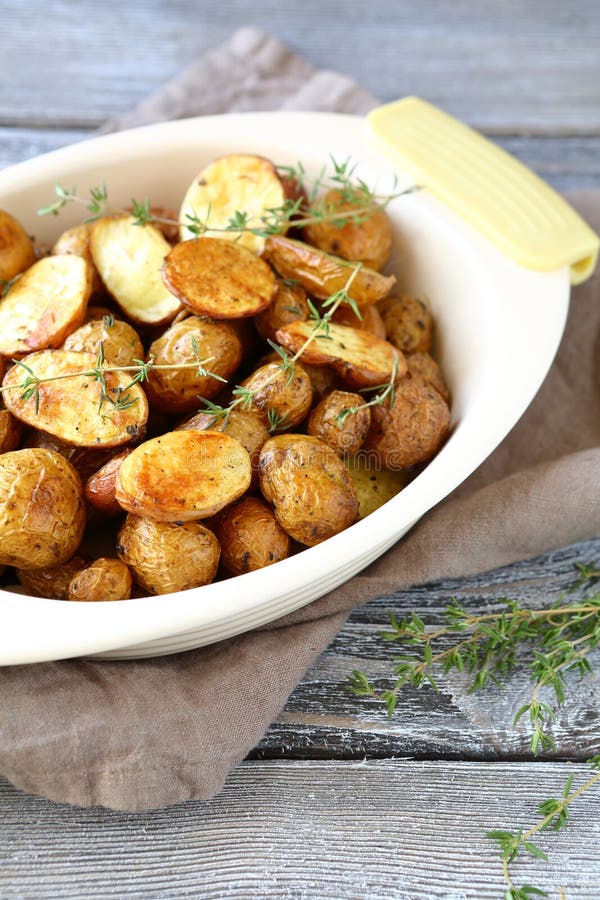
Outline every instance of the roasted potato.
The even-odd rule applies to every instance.
[[[310,365],[303,360],[302,365],[309,377],[313,391],[313,398],[316,403],[332,391],[337,389],[344,390],[346,386],[341,378],[335,370],[326,365]]]
[[[0,455],[15,450],[19,445],[22,432],[22,427],[20,421],[13,416],[11,412],[4,408],[0,396]]]
[[[295,426],[305,419],[312,405],[313,395],[311,383],[307,373],[299,363],[295,364],[293,372],[284,371],[277,362],[273,362],[262,366],[242,382],[241,387],[252,392],[252,401],[248,409],[258,409],[269,422],[272,432],[281,428],[286,429]]]
[[[33,243],[20,223],[6,211],[0,209],[0,282],[9,282],[34,264],[36,258]]]
[[[213,532],[198,522],[175,523],[158,521],[129,514],[118,534],[117,549],[120,558],[131,570],[137,583],[151,594],[164,594],[188,589],[210,583],[217,573],[220,553],[219,543]]]
[[[86,499],[94,509],[107,516],[114,516],[122,514],[123,509],[116,499],[116,488],[117,474],[124,459],[132,452],[129,448],[114,456],[87,478],[84,487],[84,494]]]
[[[174,247],[164,261],[162,275],[165,285],[184,305],[198,315],[208,316],[214,319],[236,319],[255,315],[267,307],[273,299],[277,288],[275,276],[267,264],[245,247],[220,238],[206,238],[183,241]]]
[[[358,388],[377,386],[388,382],[394,373],[400,378],[406,371],[406,360],[390,343],[379,339],[369,333],[337,324],[330,324],[328,336],[318,335],[301,354],[302,361],[315,365],[331,365],[344,379],[350,386]],[[313,331],[313,323],[296,321],[276,332],[278,341],[295,355],[303,347]]]
[[[80,544],[85,524],[85,513],[81,480],[72,465],[59,454],[39,449],[23,449],[5,453],[0,456],[0,565],[9,565],[25,569],[33,569],[62,564],[72,557]]]
[[[117,474],[116,495],[117,501],[126,511],[161,521],[187,521],[209,517],[237,499],[247,490],[251,482],[251,466],[249,454],[237,440],[220,432],[181,430],[164,434],[139,445],[122,463]]]
[[[327,252],[352,261],[359,261],[371,269],[381,270],[389,260],[392,244],[392,230],[390,221],[385,211],[379,208],[367,213],[363,213],[368,198],[357,194],[356,199],[345,198],[343,192],[335,188],[326,193],[320,202],[319,208],[324,214],[323,220],[314,223],[303,229],[303,238],[309,243]],[[350,218],[331,219],[331,214],[348,213]],[[354,219],[350,216],[355,213]]]
[[[258,462],[261,448],[269,437],[269,433],[260,416],[254,412],[232,409],[227,416],[218,417],[208,412],[200,412],[177,426],[176,430],[196,430],[203,431],[208,430],[222,432],[237,440],[247,451],[250,457],[252,469],[252,487],[256,487],[258,483]]]
[[[346,304],[341,304],[335,311],[332,317],[332,322],[371,333],[381,340],[386,340],[386,333],[384,324],[381,316],[376,306],[372,305],[361,309],[361,318],[357,317],[355,312]]]
[[[116,601],[130,599],[132,591],[132,575],[127,565],[120,560],[101,556],[89,565],[74,574],[68,586],[67,597],[69,601],[91,602],[98,601]]]
[[[67,443],[52,435],[45,432],[30,429],[26,434],[23,446],[27,448],[37,448],[49,450],[60,454],[74,466],[82,480],[86,479],[114,456],[116,450],[112,447],[97,446],[89,447],[80,447]]]
[[[424,303],[419,299],[406,294],[391,296],[377,304],[384,323],[388,340],[404,353],[427,352],[431,350],[433,335],[433,320]]]
[[[328,445],[340,456],[353,453],[359,450],[363,443],[369,430],[371,419],[370,408],[366,406],[363,398],[358,394],[336,390],[324,397],[312,411],[309,418],[307,430],[308,434],[319,439]],[[348,414],[347,410],[356,410]]]
[[[221,545],[221,563],[227,574],[238,575],[265,567],[286,558],[290,554],[291,542],[289,536],[279,525],[271,508],[263,501],[254,497],[246,497],[224,511],[217,517],[215,531]]]
[[[95,294],[103,291],[103,284],[94,262],[90,248],[90,238],[93,227],[92,223],[82,223],[67,230],[61,234],[51,249],[51,255],[62,255],[69,254],[81,257],[87,262],[90,271],[91,293]]]
[[[310,295],[325,301],[332,295],[345,288],[354,270],[348,262],[309,245],[278,235],[272,235],[267,238],[263,255],[283,278],[297,280]],[[363,267],[357,272],[348,288],[348,294],[361,307],[370,305],[384,298],[389,293],[396,281],[395,276],[385,276],[371,269]]]
[[[259,463],[259,475],[261,491],[267,500],[273,505],[275,517],[281,526],[292,538],[308,546],[313,546],[343,530],[354,522],[358,513],[358,504],[349,476],[342,462],[332,449],[314,437],[298,434],[282,434],[269,439],[262,448]]]
[[[255,321],[256,327],[260,335],[266,340],[276,341],[276,333],[278,329],[296,320],[305,321],[309,318],[310,312],[304,289],[296,283],[280,280],[277,284],[277,291],[271,304],[261,313],[256,316]]]
[[[432,386],[419,377],[408,374],[395,385],[394,400],[391,405],[389,399],[372,408],[372,425],[364,445],[366,450],[374,450],[379,456],[382,466],[392,470],[416,465],[427,461],[439,450],[449,434],[450,417],[448,405]]]
[[[46,432],[69,444],[87,447],[112,447],[128,443],[143,432],[148,413],[147,399],[138,384],[130,386],[130,377],[128,372],[104,373],[108,399],[102,400],[102,387],[97,379],[75,373],[95,370],[97,359],[90,354],[61,350],[47,350],[28,355],[23,362],[38,379],[57,379],[38,384],[38,404],[34,397],[24,398],[22,385],[27,372],[17,364],[9,370],[3,381],[3,386],[12,388],[4,393],[5,405],[17,418],[40,431]],[[119,388],[126,396],[126,407],[115,406],[119,398]],[[60,378],[73,373],[74,377]]]
[[[170,208],[151,205],[148,210],[151,217],[153,226],[158,229],[168,242],[173,245],[179,242],[180,238],[179,234],[180,230],[178,215],[176,211]],[[128,211],[134,213],[132,206]]]
[[[144,358],[144,349],[139,336],[132,326],[121,320],[108,316],[101,319],[95,319],[87,322],[70,334],[65,341],[63,346],[65,350],[95,354],[96,358],[101,350],[106,364],[112,366],[132,366],[135,360],[140,360]]]
[[[68,335],[82,324],[91,290],[90,270],[84,260],[75,256],[58,256],[43,258],[30,267],[18,280],[0,302],[0,353],[12,358],[37,350],[60,346]]]
[[[172,326],[150,346],[148,356],[155,366],[173,366],[169,369],[151,368],[145,387],[150,403],[158,409],[169,413],[180,414],[197,409],[202,399],[211,399],[222,389],[223,383],[238,369],[242,354],[241,344],[233,328],[222,322],[212,322],[193,315]],[[204,366],[212,375],[198,375],[198,365],[200,361],[205,361]],[[189,368],[173,368],[186,364]]]
[[[186,223],[192,224],[191,218],[207,223],[214,229],[228,228],[232,218],[239,212],[246,213],[246,224],[248,228],[264,228],[264,217],[273,209],[282,207],[286,199],[293,196],[298,186],[282,178],[271,161],[263,157],[245,154],[231,154],[215,160],[198,174],[189,186],[180,211],[180,235],[182,242],[195,236]],[[204,234],[210,237],[219,236],[238,243],[255,253],[260,253],[264,245],[264,238],[246,231],[208,231]]]
[[[401,491],[408,481],[406,470],[390,470],[381,467],[378,454],[361,452],[353,456],[347,456],[344,461],[353,485],[359,505],[359,518],[362,519],[377,509]]]
[[[421,352],[406,355],[406,360],[409,373],[414,376],[419,376],[437,390],[446,402],[449,403],[450,397],[450,393],[439,366],[429,353]]]
[[[69,584],[76,573],[88,565],[83,557],[76,555],[63,564],[36,569],[17,569],[16,573],[20,583],[29,595],[67,601]]]
[[[90,247],[95,264],[104,284],[126,316],[135,323],[146,325],[157,325],[169,323],[181,309],[181,304],[163,284],[160,273],[163,262],[172,247],[158,229],[151,225],[136,225],[134,218],[126,215],[101,218],[95,223],[90,240]]]

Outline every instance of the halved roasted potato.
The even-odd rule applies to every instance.
[[[388,296],[377,305],[383,320],[388,340],[404,353],[427,352],[431,350],[433,338],[433,319],[425,304],[418,298],[405,294]]]
[[[245,247],[220,238],[202,238],[182,242],[174,247],[164,261],[162,272],[164,284],[182,303],[196,314],[208,316],[215,319],[236,319],[256,315],[271,303],[277,288],[275,276],[269,266]]]
[[[310,310],[306,298],[306,293],[302,287],[294,282],[288,282],[280,280],[277,285],[277,290],[274,298],[270,305],[261,313],[256,316],[255,321],[256,327],[260,335],[266,340],[276,341],[276,330],[297,320],[306,321],[310,315]]]
[[[84,372],[93,373],[97,360],[90,354],[61,350],[47,350],[28,355],[22,362],[28,369],[16,364],[7,372],[2,385],[11,389],[3,393],[6,406],[17,418],[40,431],[49,433],[68,443],[81,447],[110,447],[125,444],[142,433],[148,416],[148,404],[144,393],[138,384],[130,386],[131,372],[105,372],[106,399],[103,399],[102,386],[99,380],[92,375],[78,374]],[[37,403],[35,394],[28,396],[23,387],[26,379],[34,377],[40,380],[37,386]]]
[[[316,333],[315,337],[302,353],[301,360],[314,365],[331,365],[344,379],[350,385],[357,388],[378,386],[389,381],[395,371],[398,378],[406,372],[406,362],[402,354],[393,347],[389,342],[381,340],[370,333],[336,324],[330,324],[328,335]],[[277,340],[294,354],[298,352],[313,333],[314,326],[313,322],[300,322],[296,321],[277,331]]]
[[[25,272],[0,301],[0,353],[10,357],[20,356],[38,350],[60,346],[68,335],[82,324],[91,290],[90,270],[86,262],[79,257],[68,255],[42,258]]]
[[[87,262],[90,268],[90,273],[92,293],[97,293],[103,289],[103,284],[94,262],[90,248],[90,239],[93,227],[93,223],[81,223],[63,232],[56,241],[51,250],[51,255],[62,255],[69,254],[81,257]]]
[[[269,437],[269,433],[260,415],[254,412],[237,409],[231,409],[226,416],[216,416],[208,412],[200,412],[185,421],[174,430],[181,430],[218,431],[228,435],[239,441],[249,454],[252,467],[252,486],[256,488],[258,462],[261,448]]]
[[[115,516],[120,514],[124,511],[116,499],[116,488],[117,474],[123,461],[132,451],[128,448],[113,456],[96,471],[90,475],[84,485],[84,495],[88,502],[99,512],[105,515]]]
[[[117,551],[121,560],[129,566],[137,583],[151,594],[164,594],[188,589],[210,583],[217,573],[220,553],[219,543],[213,532],[199,522],[178,523],[158,521],[129,514],[118,535]]]
[[[6,211],[0,209],[0,282],[8,282],[34,264],[36,257],[33,242],[19,222]]]
[[[17,569],[16,573],[20,583],[30,595],[60,600],[66,600],[68,596],[68,588],[73,576],[87,565],[86,560],[78,554],[63,564],[36,569]]]
[[[68,336],[63,345],[65,350],[95,354],[97,358],[101,348],[106,365],[115,366],[128,366],[133,365],[135,360],[141,360],[144,356],[144,348],[139,336],[132,326],[122,320],[115,319],[111,316],[89,321],[82,325]]]
[[[332,449],[314,437],[298,434],[282,434],[269,439],[262,448],[259,464],[259,476],[262,493],[273,506],[276,519],[284,530],[294,539],[310,547],[345,529],[355,521],[358,511],[358,503],[348,474],[342,462]]]
[[[349,305],[342,303],[335,311],[332,317],[334,323],[342,325],[371,333],[382,340],[386,340],[386,330],[381,316],[376,305],[361,308],[361,315],[360,319]]]
[[[241,383],[241,387],[252,391],[252,402],[247,408],[260,411],[266,418],[270,418],[271,430],[287,429],[301,423],[306,417],[311,407],[313,398],[312,386],[307,373],[299,363],[294,364],[293,371],[286,371],[275,361],[260,367]]]
[[[263,501],[254,497],[246,497],[222,512],[215,521],[215,531],[221,545],[221,562],[224,570],[230,575],[239,575],[265,567],[288,557],[290,553],[291,543],[289,536],[279,525],[271,508]]]
[[[319,439],[328,445],[340,456],[357,452],[364,442],[370,426],[371,419],[370,408],[365,406],[365,401],[359,394],[335,390],[324,398],[315,406],[310,415],[307,428],[308,434]]]
[[[373,512],[401,491],[408,481],[406,470],[391,470],[382,468],[378,454],[362,451],[353,456],[346,457],[344,461],[352,482],[359,503],[359,518],[361,519]]]
[[[131,598],[133,579],[128,567],[122,560],[106,557],[99,557],[89,565],[74,574],[68,586],[67,597],[68,601],[89,602],[125,600]]]
[[[238,243],[255,253],[260,253],[264,245],[264,238],[245,230],[220,231],[229,226],[236,213],[245,213],[247,228],[264,228],[264,218],[269,216],[269,210],[281,208],[286,199],[294,195],[296,186],[281,178],[272,162],[264,157],[246,154],[230,154],[215,160],[200,172],[191,183],[184,198],[180,213],[180,238],[184,241],[195,236],[188,226],[195,220],[207,224],[209,229],[205,234],[210,237],[218,236]]]
[[[160,273],[164,259],[171,250],[171,246],[158,229],[150,224],[140,226],[135,224],[135,219],[126,214],[98,219],[93,229],[90,241],[90,247],[95,264],[105,286],[126,315],[135,323],[146,325],[165,324],[172,320],[181,308],[181,304],[164,285]]]
[[[150,440],[137,447],[122,463],[117,474],[116,499],[126,511],[161,521],[187,521],[209,517],[240,497],[251,484],[251,466],[249,454],[237,440],[223,433],[211,431],[178,430]]]
[[[266,239],[263,255],[284,279],[296,279],[309,294],[323,301],[346,287],[354,271],[352,264],[307,244],[278,235],[273,235]],[[382,299],[389,293],[396,281],[395,276],[385,276],[369,268],[361,267],[354,277],[348,289],[349,296],[354,299],[359,307],[370,305]]]
[[[151,217],[153,226],[158,229],[168,242],[173,245],[179,242],[180,238],[179,234],[180,230],[178,215],[176,211],[170,208],[151,205],[148,210]],[[128,211],[134,214],[134,210],[131,206]]]

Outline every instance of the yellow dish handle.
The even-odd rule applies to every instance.
[[[374,144],[420,184],[429,189],[446,204],[521,265],[532,269],[549,270],[569,266],[572,284],[581,283],[591,275],[596,265],[600,243],[598,236],[558,193],[519,161],[472,129],[418,97],[408,97],[375,109],[366,117]]]

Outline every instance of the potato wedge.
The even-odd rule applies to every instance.
[[[165,285],[182,303],[196,314],[208,316],[215,319],[236,319],[256,315],[271,303],[277,288],[275,276],[267,264],[246,248],[220,238],[204,238],[186,241],[175,246],[164,261],[162,275]]]
[[[43,258],[30,267],[18,280],[0,302],[0,353],[13,358],[38,350],[60,346],[68,335],[82,324],[91,290],[90,269],[84,260],[76,256],[67,255]]]
[[[83,557],[75,555],[68,561],[60,565],[36,569],[17,569],[16,573],[19,581],[29,595],[60,600],[67,600],[69,585],[73,576],[87,565]]]
[[[8,282],[34,264],[36,257],[33,242],[19,222],[6,211],[0,209],[0,282]]]
[[[312,404],[313,396],[312,386],[307,373],[299,363],[295,364],[293,373],[282,370],[276,361],[263,365],[242,382],[241,387],[251,391],[253,395],[251,405],[247,408],[259,411],[270,424],[273,431],[293,427],[303,421],[308,414]]]
[[[384,323],[388,340],[404,353],[427,352],[431,350],[433,339],[433,319],[425,304],[418,298],[405,294],[386,297],[378,306]]]
[[[292,538],[310,547],[343,530],[355,521],[358,511],[358,503],[348,474],[342,462],[332,449],[314,437],[297,434],[281,434],[268,440],[262,450],[259,463],[259,474],[261,490],[266,499],[273,504],[275,516],[280,525]]]
[[[124,459],[132,452],[129,448],[114,456],[86,480],[84,487],[84,496],[93,508],[104,515],[111,516],[119,515],[124,511],[116,499],[116,488],[117,474]]]
[[[308,434],[321,440],[333,449],[338,456],[355,453],[363,444],[370,427],[371,419],[370,408],[365,406],[365,401],[359,394],[336,390],[324,397],[312,411],[309,418],[307,428]],[[356,409],[356,411],[346,415],[347,409]]]
[[[180,212],[180,237],[182,242],[195,236],[186,223],[190,223],[190,217],[195,217],[215,229],[227,228],[232,218],[239,212],[246,214],[248,228],[260,228],[264,226],[263,219],[269,209],[280,208],[288,197],[292,197],[296,189],[295,183],[290,184],[280,177],[273,163],[264,157],[245,154],[230,154],[213,161],[194,178],[185,195]],[[237,243],[260,255],[264,246],[264,238],[246,231],[233,231],[225,232],[209,230],[205,234],[210,237],[218,236]]]
[[[118,535],[117,551],[121,560],[129,566],[137,583],[151,594],[164,594],[192,588],[210,583],[216,576],[221,548],[213,532],[199,522],[174,523],[158,521],[129,514]]]
[[[273,235],[266,238],[263,256],[283,278],[297,280],[310,295],[323,300],[345,288],[353,272],[353,267],[348,262],[302,242],[278,235]],[[389,293],[396,281],[395,276],[385,276],[371,269],[363,267],[356,274],[348,291],[350,297],[355,300],[359,307],[370,305],[384,298]]]
[[[159,230],[150,224],[142,226],[135,225],[133,217],[124,215],[98,219],[93,229],[90,241],[90,247],[95,264],[104,284],[128,318],[135,323],[146,325],[157,325],[169,323],[181,309],[181,304],[163,284],[160,274],[161,265],[172,247]]]
[[[10,565],[27,570],[63,564],[74,555],[81,541],[85,525],[85,513],[81,480],[72,465],[59,454],[39,449],[23,449],[0,455],[0,565]]]
[[[136,331],[126,322],[109,317],[92,320],[82,325],[68,336],[63,345],[65,350],[89,353],[97,357],[102,347],[104,359],[107,365],[116,366],[131,366],[136,359],[140,360],[144,358],[144,348],[140,338]]]
[[[125,600],[131,598],[133,579],[128,567],[122,560],[106,557],[100,557],[89,565],[75,573],[68,586],[66,600],[82,602],[114,601]]]
[[[122,392],[130,384],[131,372],[105,372],[108,399],[102,400],[101,384],[96,379],[76,374],[85,371],[92,371],[96,365],[96,358],[90,354],[61,350],[47,350],[31,354],[23,360],[36,378],[43,379],[58,379],[39,384],[39,401],[37,411],[35,397],[25,398],[22,386],[26,377],[32,376],[19,365],[13,366],[4,377],[3,385],[12,389],[3,393],[6,406],[17,418],[40,431],[48,433],[67,443],[80,447],[113,447],[127,443],[142,433],[148,416],[148,404],[144,393],[138,384],[127,388],[127,408],[115,408],[114,404],[119,388]]]
[[[279,525],[271,508],[263,501],[254,497],[245,497],[221,513],[217,518],[215,525],[215,531],[221,545],[221,563],[227,574],[238,575],[265,567],[288,557],[290,553],[291,543],[289,536]]]
[[[399,378],[406,372],[406,362],[402,354],[389,343],[380,339],[369,333],[337,324],[330,324],[328,337],[317,336],[302,353],[301,359],[309,364],[320,365],[331,365],[344,379],[350,385],[357,388],[378,386],[389,381],[395,369]],[[295,322],[277,332],[277,340],[294,354],[299,351],[313,331],[313,322]]]
[[[361,519],[373,512],[401,491],[409,480],[406,470],[389,470],[381,467],[377,454],[362,451],[354,456],[346,457],[344,461],[352,482],[359,503],[359,518]]]
[[[90,239],[93,227],[93,223],[82,223],[67,230],[61,234],[51,249],[51,255],[62,255],[69,254],[81,257],[87,262],[90,268],[91,289],[92,295],[103,291],[103,284],[94,262],[90,248]]]
[[[274,298],[270,305],[261,313],[256,316],[255,320],[256,328],[263,339],[276,341],[276,333],[278,329],[296,320],[305,321],[310,317],[310,310],[308,306],[304,289],[299,285],[293,282],[287,282],[280,280],[277,285],[277,290]]]
[[[164,434],[140,445],[123,461],[117,475],[116,498],[124,510],[156,520],[184,522],[211,516],[240,497],[249,487],[251,480],[251,466],[249,454],[237,440],[225,434],[213,431],[180,430]]]

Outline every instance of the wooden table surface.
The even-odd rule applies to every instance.
[[[233,773],[219,798],[144,814],[76,809],[27,796],[0,780],[0,898],[260,898],[265,897],[484,900],[503,896],[500,861],[484,833],[490,827],[516,828],[534,823],[538,800],[557,793],[571,770],[580,784],[589,755],[600,752],[600,679],[592,676],[571,684],[569,701],[553,728],[558,751],[532,759],[525,727],[512,727],[513,714],[530,690],[525,672],[517,669],[502,693],[493,687],[469,696],[457,674],[442,678],[441,692],[406,690],[391,722],[378,705],[350,697],[344,681],[355,666],[382,680],[390,672],[396,649],[378,637],[388,611],[416,610],[434,622],[449,599],[456,596],[474,611],[490,611],[501,597],[518,597],[531,606],[551,604],[573,580],[575,563],[600,561],[600,538],[482,575],[418,587],[362,606],[304,679],[249,760]],[[373,0],[366,4],[308,0],[294,6],[274,0],[221,0],[220,4],[189,0],[130,0],[126,5],[70,0],[0,0],[0,165],[4,166],[86,136],[107,117],[124,112],[202,52],[226,39],[232,28],[249,23],[275,33],[317,66],[342,70],[386,101],[411,92],[423,96],[490,134],[559,189],[600,187],[600,14],[597,0],[512,0],[485,5],[474,0],[424,0],[419,5]],[[600,898],[600,791],[579,801],[569,830],[541,841],[551,858],[547,866],[533,859],[516,867],[516,876],[571,900]]]

